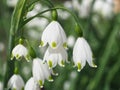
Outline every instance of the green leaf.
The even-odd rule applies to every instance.
[[[16,6],[12,16],[11,25],[10,32],[12,32],[10,33],[14,35],[17,31],[21,20],[22,18],[21,19],[22,15],[21,17],[25,3],[27,0],[19,0]]]

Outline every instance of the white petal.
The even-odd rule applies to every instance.
[[[66,50],[61,46],[60,47],[56,49],[51,49],[53,48],[49,47],[48,48],[46,51],[45,55],[44,56],[44,60],[47,61],[48,65],[52,62],[52,67],[54,67],[58,64],[57,63],[61,66],[64,66],[64,62],[66,61],[66,63],[68,58]]]
[[[42,37],[42,41],[46,43],[48,42],[51,47],[55,49],[56,48],[60,46],[60,45],[64,45],[62,44],[66,42],[66,36],[64,31],[60,24],[56,21],[52,21],[45,29],[43,32]]]
[[[83,41],[86,53],[87,57],[87,59],[86,59],[88,63],[91,67],[95,67],[97,66],[93,63],[92,52],[92,51],[89,45],[85,39],[83,37]]]
[[[25,90],[41,90],[39,85],[38,84],[34,79],[32,76],[27,82],[25,86]]]
[[[50,68],[54,68],[57,64],[58,59],[58,55],[57,54],[53,54],[49,56],[47,62],[47,63],[49,67]]]
[[[22,90],[23,87],[24,89],[24,82],[20,75],[18,75],[14,74],[10,79],[8,82],[8,88],[14,89],[15,87],[16,89],[17,90]]]
[[[12,51],[12,52],[13,57],[17,57],[15,58],[18,59],[21,57],[26,57],[28,53],[28,50],[25,48],[27,47],[25,47],[21,44],[19,44],[16,46],[15,47]]]
[[[78,63],[82,64],[81,65],[81,69],[85,66],[87,57],[86,56],[86,51],[85,53],[83,42],[81,38],[78,38],[73,49],[73,60],[76,66],[77,66]]]
[[[38,58],[36,58],[33,60],[33,68],[32,68],[33,77],[38,83],[40,83],[41,87],[43,86],[44,83],[44,80],[45,80],[44,73],[43,73],[43,70],[42,71],[41,64],[40,64],[40,60]],[[41,83],[40,83],[41,82]]]

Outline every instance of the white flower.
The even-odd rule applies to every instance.
[[[24,82],[21,76],[16,74],[14,74],[10,79],[8,82],[8,89],[17,90],[23,90],[24,88]]]
[[[32,76],[27,82],[25,86],[25,89],[23,90],[41,90],[40,86],[39,85],[34,79]]]
[[[67,60],[68,58],[67,52],[62,46],[56,49],[52,49],[51,47],[47,47],[49,48],[47,49],[45,55],[44,56],[44,60],[43,58],[44,62],[47,61],[47,63],[49,67],[49,68],[53,68],[54,67],[58,64],[63,67],[64,67],[65,61],[68,62]]]
[[[10,7],[15,7],[18,1],[19,0],[7,0],[7,5]]]
[[[0,80],[0,90],[3,90],[3,84]]]
[[[44,81],[46,79],[50,81],[53,81],[52,76],[51,78],[52,71],[53,70],[49,69],[47,64],[46,63],[42,63],[44,62],[39,58],[35,58],[33,61],[33,69],[32,67],[33,78],[37,81],[41,88],[43,87]]]
[[[41,41],[40,46],[44,46],[48,43],[51,47],[55,49],[56,48],[62,45],[62,46],[66,48],[67,45],[66,44],[67,38],[66,40],[66,35],[63,29],[60,24],[56,21],[52,21],[45,29],[43,32],[41,39]]]
[[[75,37],[71,35],[70,35],[67,40],[68,47],[73,47],[75,43]]]
[[[102,0],[99,0],[95,1],[93,8],[93,11],[96,13],[101,13],[103,8],[103,6],[105,2]]]
[[[108,19],[111,18],[112,18],[113,14],[113,6],[109,3],[105,2],[107,3],[104,3],[102,11],[102,15],[103,17]]]
[[[91,49],[89,45],[86,40],[82,37],[79,37],[77,40],[73,49],[73,60],[75,64],[75,66],[79,67],[78,68],[78,70],[79,72],[82,68],[83,70],[84,65],[85,67],[86,61],[87,61],[90,66],[93,67],[97,67],[93,62],[92,53]]]
[[[12,51],[11,61],[14,57],[17,59],[22,59],[20,58],[25,57],[26,60],[28,60],[28,51],[26,47],[21,44],[18,44],[17,47],[16,45]]]

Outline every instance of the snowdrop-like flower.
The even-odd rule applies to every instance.
[[[98,0],[96,1],[95,2],[95,3],[93,7],[93,11],[96,13],[101,13],[103,8],[103,6],[105,2],[102,0]]]
[[[92,0],[82,0],[82,2],[80,6],[79,16],[82,18],[87,18],[89,16],[91,4],[92,4]]]
[[[75,41],[75,37],[71,35],[70,35],[67,40],[68,47],[72,47],[71,48],[74,46]]]
[[[47,49],[45,55],[44,56],[44,60],[43,58],[44,62],[46,61],[49,67],[49,68],[53,68],[54,67],[58,64],[63,67],[64,67],[65,61],[68,62],[67,60],[68,58],[67,52],[62,46],[56,49],[52,49],[51,47],[47,47],[49,48]]]
[[[86,60],[90,66],[93,67],[97,67],[93,62],[92,53],[91,49],[89,45],[86,40],[82,37],[79,37],[77,40],[73,49],[73,60],[75,64],[75,66],[79,67],[78,68],[78,71],[81,71],[81,68],[82,70],[85,65],[86,63]]]
[[[46,63],[42,63],[44,62],[39,58],[35,58],[33,61],[33,69],[32,67],[33,78],[37,81],[41,88],[42,88],[45,80],[46,79],[50,81],[53,81],[52,76],[51,78],[52,71],[53,70],[49,69],[47,64]]]
[[[105,2],[103,6],[102,12],[102,16],[105,18],[109,18],[107,19],[112,18],[113,14],[113,5],[107,2]]]
[[[7,5],[10,7],[15,7],[17,3],[18,0],[7,0]]]
[[[39,85],[34,79],[32,76],[27,82],[25,86],[25,89],[23,90],[41,90],[40,86]]]
[[[16,45],[13,49],[12,52],[11,60],[15,57],[17,59],[22,59],[20,58],[25,57],[26,60],[29,60],[28,55],[28,51],[26,47],[21,44]]]
[[[41,41],[40,46],[44,46],[48,43],[51,47],[52,48],[54,49],[60,47],[58,46],[63,46],[65,49],[67,47],[66,42],[67,41],[65,32],[64,31],[60,24],[56,21],[52,21],[45,29],[43,32],[41,39]]]
[[[0,80],[0,90],[3,90],[3,84]]]
[[[14,74],[10,79],[8,82],[8,89],[17,90],[24,90],[24,82],[21,76],[16,74]]]

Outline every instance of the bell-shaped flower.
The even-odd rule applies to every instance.
[[[45,53],[43,61],[46,62],[47,62],[47,65],[48,63],[49,68],[53,68],[58,64],[63,67],[65,66],[65,61],[68,62],[67,59],[68,61],[68,57],[67,52],[61,45],[60,47],[56,49],[53,49],[50,47],[49,46]]]
[[[46,79],[50,81],[54,81],[53,80],[51,76],[52,72],[53,73],[51,69],[49,69],[47,64],[46,63],[42,63],[44,62],[39,58],[35,58],[33,61],[33,69],[32,67],[33,78],[37,81],[41,88],[42,88],[45,80]]]
[[[40,45],[40,46],[44,46],[48,43],[51,47],[52,48],[54,49],[60,46],[60,45],[64,47],[65,48],[67,48],[67,43],[66,45],[67,40],[66,35],[61,25],[56,21],[52,21],[45,29],[42,34]]]
[[[17,74],[14,74],[10,79],[8,82],[8,89],[15,90],[24,90],[24,82],[21,76]]]
[[[27,82],[25,86],[24,90],[41,90],[40,86],[39,85],[34,79],[32,76]]]
[[[16,45],[13,49],[12,52],[11,60],[15,57],[17,59],[21,59],[23,57],[27,60],[29,60],[28,55],[28,51],[26,47],[21,44]]]
[[[89,45],[86,40],[82,37],[79,37],[76,42],[73,49],[73,62],[76,64],[74,65],[78,67],[78,71],[82,71],[80,70],[83,69],[83,68],[86,64],[86,60],[90,66],[93,67],[98,67],[93,63],[92,52],[92,51]]]

